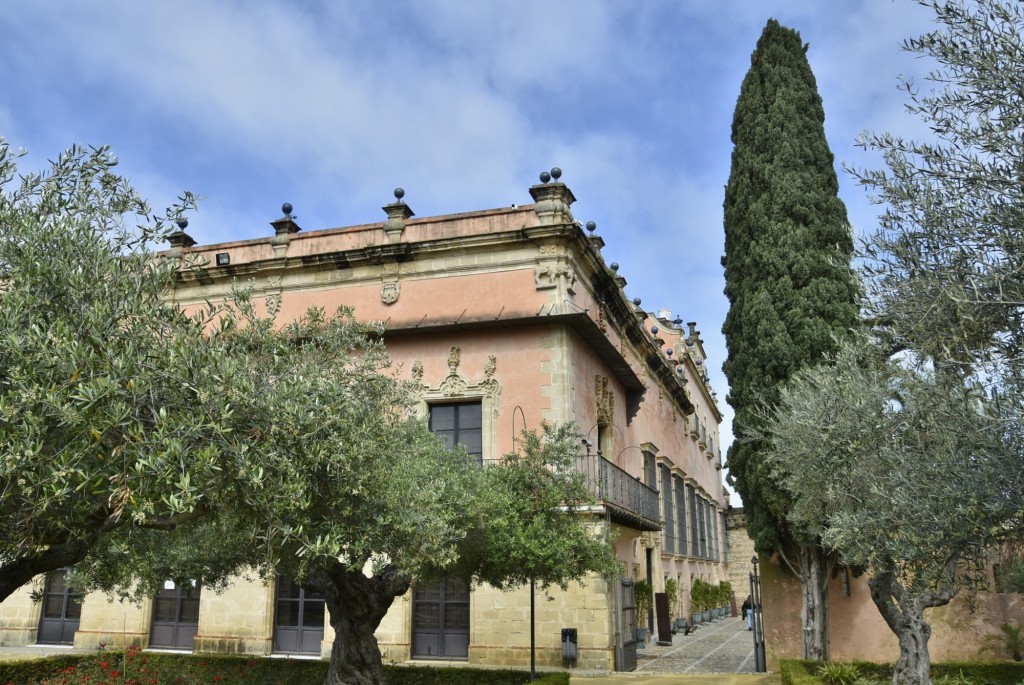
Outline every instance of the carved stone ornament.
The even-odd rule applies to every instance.
[[[559,287],[560,284],[564,286],[566,291],[571,294],[575,294],[575,285],[577,280],[575,272],[572,268],[566,265],[558,265],[547,264],[536,266],[534,270],[535,282],[536,290],[553,289]]]
[[[614,395],[610,388],[609,378],[599,375],[595,375],[596,414],[598,422],[608,424],[614,423]]]
[[[270,316],[276,316],[280,311],[282,300],[283,280],[281,276],[269,276],[266,281],[263,291],[265,298],[265,304],[267,311]]]
[[[460,348],[454,345],[450,350],[448,360],[449,374],[434,386],[423,382],[423,363],[418,360],[413,363],[412,368],[413,381],[418,387],[417,395],[422,399],[429,397],[485,397],[490,399],[497,415],[497,403],[502,391],[502,386],[495,376],[496,372],[496,356],[490,355],[484,369],[484,375],[476,380],[468,380],[459,373],[461,359]]]
[[[399,298],[400,290],[400,285],[397,281],[384,282],[381,291],[381,301],[387,305],[393,304]]]

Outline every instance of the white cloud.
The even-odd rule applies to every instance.
[[[722,291],[722,201],[732,148],[729,135],[732,112],[757,39],[769,16],[801,32],[825,104],[826,127],[837,161],[878,166],[851,145],[861,129],[915,131],[895,89],[897,73],[924,72],[923,65],[898,50],[900,39],[927,29],[927,13],[914,3],[845,2],[656,0],[628,4],[610,0],[526,0],[509,4],[454,0],[323,0],[148,3],[129,0],[83,0],[61,3],[12,0],[0,19],[9,98],[0,110],[0,133],[45,157],[74,142],[113,143],[127,174],[160,205],[186,187],[208,197],[189,230],[203,243],[267,234],[283,200],[291,201],[305,229],[379,220],[395,186],[404,186],[408,203],[421,216],[530,202],[527,190],[541,170],[559,164],[579,200],[574,212],[581,221],[595,220],[606,242],[605,259],[620,262],[631,293],[653,309],[664,305],[699,323],[711,358],[712,379],[725,412],[725,382],[719,369],[726,353],[720,330],[727,306]],[[877,210],[843,173],[841,194],[858,229],[870,228]],[[722,425],[723,446],[731,430]]]

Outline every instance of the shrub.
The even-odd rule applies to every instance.
[[[1005,662],[949,662],[932,664],[931,673],[933,679],[936,683],[943,682],[950,684],[1021,685],[1024,681],[1024,662],[1003,661]],[[780,673],[783,685],[819,685],[826,681],[816,672],[823,665],[817,661],[780,660]],[[894,665],[860,661],[850,662],[862,676],[856,681],[856,685],[868,685],[872,683],[880,683],[886,685],[891,682]]]
[[[989,635],[984,638],[982,647],[979,651],[979,654],[987,651],[1008,653],[1014,661],[1021,661],[1024,656],[1024,638],[1021,626],[1004,622],[1000,628],[1001,634]]]
[[[964,675],[965,674],[961,671],[955,674],[946,674],[933,678],[933,685],[983,685],[979,682],[971,679]]]
[[[665,581],[665,594],[666,592],[669,608],[670,615],[677,615],[677,608],[679,597],[679,589],[678,582],[672,578],[667,578]]]
[[[691,585],[691,604],[692,610],[697,612],[706,611],[713,608],[714,600],[713,594],[714,590],[710,583],[699,578],[694,578]]]
[[[717,587],[718,595],[718,602],[719,606],[724,607],[728,606],[732,597],[733,590],[730,582],[724,580],[719,582]]]
[[[820,680],[827,685],[851,685],[861,677],[860,671],[855,664],[847,662],[828,662],[820,665],[816,673]]]
[[[1001,662],[950,662],[933,664],[931,672],[934,679],[938,679],[945,675],[954,676],[964,675],[968,679],[975,683],[986,683],[992,685],[1016,685],[1024,679],[1024,663],[1008,661]]]
[[[113,682],[123,685],[190,685],[197,683],[220,685],[305,685],[322,682],[326,677],[328,662],[317,660],[271,659],[256,657],[176,654],[141,652],[131,649],[126,652],[102,652],[98,654],[74,654],[38,659],[0,662],[0,684],[29,685],[77,685]],[[524,685],[530,679],[527,671],[514,669],[490,670],[454,667],[389,666],[384,668],[391,685]],[[569,685],[569,674],[565,672],[540,674],[535,682],[541,685]]]
[[[787,660],[785,659],[780,661],[780,674],[783,685],[819,685],[820,680],[811,670],[818,662],[814,662],[797,660]]]
[[[637,580],[634,585],[635,601],[638,627],[646,627],[647,616],[649,610],[653,605],[653,591],[651,585],[645,580]]]

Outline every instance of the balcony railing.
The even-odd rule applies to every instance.
[[[588,455],[577,458],[577,469],[585,475],[592,493],[602,501],[609,509],[612,519],[641,530],[657,531],[662,529],[660,516],[659,497],[658,491],[643,484],[640,480],[599,455]]]

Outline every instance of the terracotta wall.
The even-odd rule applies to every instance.
[[[976,609],[972,612],[964,592],[948,606],[926,610],[926,616],[933,630],[928,649],[934,662],[977,658],[985,636],[999,633],[1002,623],[1024,623],[1024,606],[1018,593],[981,592],[975,599]],[[832,660],[864,660],[880,662],[895,662],[899,654],[897,639],[882,618],[870,597],[866,577],[850,578],[847,585],[842,574],[830,582],[830,647]],[[761,562],[761,571],[768,670],[777,670],[779,658],[800,658],[800,621],[801,599],[799,581],[777,563]]]

